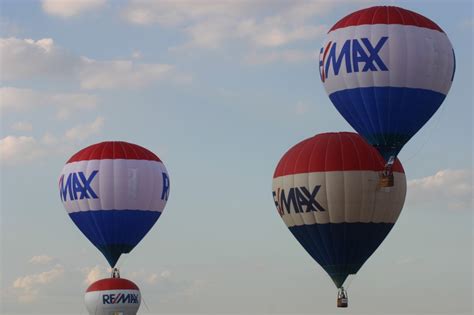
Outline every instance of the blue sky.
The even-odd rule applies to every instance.
[[[105,140],[122,140],[144,145],[162,158],[171,176],[171,195],[163,215],[138,247],[119,262],[123,275],[139,284],[149,309],[142,306],[141,314],[189,313],[204,314],[238,313],[251,314],[296,313],[305,314],[337,314],[333,282],[293,238],[275,211],[271,194],[271,180],[276,164],[287,149],[303,139],[322,132],[352,130],[330,102],[318,77],[317,54],[325,33],[340,18],[357,9],[379,4],[397,5],[432,18],[447,33],[455,49],[458,68],[447,99],[428,124],[407,144],[399,156],[408,178],[408,194],[402,214],[389,236],[349,285],[350,314],[471,314],[473,273],[472,163],[473,9],[471,1],[262,1],[251,2],[195,1],[166,2],[89,0],[79,1],[24,1],[2,0],[0,5],[1,61],[0,109],[1,113],[0,157],[1,187],[1,271],[0,312],[7,314],[86,314],[82,296],[89,282],[108,275],[106,261],[71,222],[58,198],[57,178],[66,160],[80,148]]]

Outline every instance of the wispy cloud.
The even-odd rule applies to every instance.
[[[170,270],[164,270],[158,273],[154,272],[148,272],[142,269],[138,271],[134,271],[129,274],[130,279],[134,279],[135,281],[144,282],[150,285],[153,285],[159,283],[157,282],[166,281],[170,281],[172,277],[172,274]]]
[[[24,121],[19,121],[15,123],[10,127],[14,130],[17,131],[25,132],[29,132],[33,130],[33,126],[30,122]]]
[[[134,61],[126,60],[110,61],[102,62],[91,60],[84,60],[83,66],[79,75],[81,87],[85,89],[100,89],[123,88],[133,88],[142,87],[148,85],[152,82],[163,79],[172,75],[173,66],[166,64],[138,64]]]
[[[62,265],[58,264],[52,268],[54,269],[40,273],[22,276],[14,280],[12,286],[16,291],[19,302],[28,303],[32,302],[37,299],[40,294],[41,289],[46,286],[56,281],[62,277],[64,273],[64,269]]]
[[[12,87],[2,87],[0,90],[0,98],[2,101],[0,104],[0,108],[3,112],[20,111],[33,111],[36,109],[44,109],[49,106],[56,108],[56,118],[63,120],[68,118],[75,112],[83,110],[91,110],[96,108],[99,102],[97,96],[83,93],[52,93]]]
[[[140,63],[137,58],[126,60],[96,60],[83,56],[77,56],[56,45],[51,37],[38,40],[11,38],[2,38],[0,40],[2,79],[6,81],[40,79],[56,79],[69,80],[73,82],[78,82],[81,88],[88,89],[139,88],[167,78],[166,82],[180,83],[179,78],[186,74],[180,73],[173,65],[157,63]]]
[[[188,1],[152,1],[134,0],[123,10],[122,15],[129,23],[145,26],[153,24],[158,24],[164,27],[178,29],[187,37],[186,41],[173,49],[187,51],[190,47],[205,49],[216,49],[221,47],[226,43],[231,43],[237,40],[245,42],[248,46],[256,48],[274,48],[283,47],[296,42],[312,40],[325,34],[328,26],[314,23],[314,17],[323,15],[340,4],[336,1],[281,1],[277,0],[251,1],[200,1],[196,2]],[[284,57],[282,61],[288,61]]]
[[[82,142],[88,138],[101,132],[103,128],[105,119],[99,116],[94,121],[77,125],[67,130],[63,136],[56,136],[50,132],[46,133],[39,139],[29,136],[16,136],[8,135],[0,140],[0,163],[7,165],[12,165],[26,163],[59,153],[63,154],[70,147],[72,143]]]
[[[6,136],[0,140],[0,161],[7,164],[16,164],[24,162],[33,160],[44,156],[46,152],[42,147],[40,143],[34,138],[29,136]]]
[[[110,274],[109,269],[101,265],[94,265],[96,266],[82,268],[81,270],[85,277],[84,276],[83,282],[88,285],[89,285],[100,279],[107,277]]]
[[[33,256],[29,261],[30,264],[47,264],[53,261],[54,259],[53,257],[46,255],[42,254],[44,255]]]
[[[63,18],[68,18],[82,14],[86,12],[99,9],[104,6],[107,0],[76,0],[72,1],[60,0],[42,0],[42,7],[45,13]]]
[[[67,78],[72,76],[77,72],[81,65],[81,59],[71,54],[65,50],[55,45],[51,38],[44,38],[39,40],[12,38],[0,38],[0,50],[2,53],[2,58],[0,59],[2,71],[1,75],[2,80],[9,81],[37,77],[61,79]]]
[[[102,129],[104,125],[104,121],[105,121],[103,117],[97,117],[93,122],[86,124],[81,124],[70,129],[65,132],[65,138],[70,141],[82,141],[86,139],[92,135],[99,133]]]
[[[408,181],[408,191],[407,196],[410,203],[422,205],[430,205],[436,203],[435,207],[454,209],[472,210],[473,200],[473,185],[472,183],[473,171],[466,169],[459,169],[457,170],[448,169],[438,171],[436,174],[418,179]]]

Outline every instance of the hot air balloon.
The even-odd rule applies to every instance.
[[[455,71],[455,57],[453,48],[446,34],[436,23],[417,13],[402,8],[390,6],[376,6],[351,13],[336,23],[329,31],[324,44],[320,51],[319,64],[320,76],[327,94],[336,108],[352,127],[380,152],[389,166],[402,148],[433,115],[444,100],[451,86]]]
[[[283,221],[297,240],[311,256],[329,274],[339,291],[338,306],[347,306],[347,297],[343,284],[348,276],[357,272],[383,241],[394,225],[403,207],[406,191],[406,178],[401,164],[397,159],[393,165],[393,174],[396,179],[394,187],[380,189],[378,185],[379,174],[384,168],[384,162],[380,154],[359,135],[354,133],[343,132],[339,133],[323,133],[304,140],[294,146],[285,153],[275,169],[272,186],[274,203]]]
[[[154,153],[138,145],[119,141],[110,141],[92,145],[74,154],[67,162],[62,171],[59,181],[60,198],[71,219],[92,244],[100,250],[107,260],[111,267],[115,266],[121,254],[130,252],[143,238],[159,218],[169,197],[170,183],[169,176],[163,163]]]
[[[87,289],[85,295],[85,304],[90,315],[136,315],[141,303],[141,296],[140,291],[137,285],[131,281],[120,277],[118,272],[115,268],[111,278],[101,279],[91,284]]]

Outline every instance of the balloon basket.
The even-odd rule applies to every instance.
[[[338,292],[337,299],[337,307],[340,308],[347,308],[348,306],[348,298],[347,293],[343,287],[341,287]]]
[[[111,278],[120,278],[120,273],[119,269],[114,267],[111,272]]]
[[[394,177],[393,173],[389,173],[391,174],[382,174],[379,181],[379,187],[382,188],[393,187],[394,185]]]
[[[391,156],[385,166],[380,178],[379,183],[379,187],[382,188],[393,187],[394,185],[394,177],[392,169],[393,165],[395,161],[395,156]]]

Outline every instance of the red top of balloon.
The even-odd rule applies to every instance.
[[[354,12],[341,19],[330,29],[328,33],[337,29],[353,26],[377,24],[392,24],[409,25],[437,30],[443,33],[443,30],[433,21],[415,12],[395,6],[375,6]]]
[[[100,291],[115,290],[139,290],[138,286],[136,284],[129,280],[122,278],[105,278],[107,279],[102,279],[97,281],[93,283],[87,288],[86,292]]]
[[[292,174],[315,172],[363,170],[380,171],[384,170],[385,162],[381,155],[358,134],[349,132],[340,132],[338,133],[327,133],[319,134],[304,140],[289,149],[283,156],[275,169],[274,178]],[[397,158],[392,168],[393,172],[398,172],[405,173],[402,166]]]
[[[111,159],[127,159],[161,161],[155,154],[147,149],[135,144],[121,141],[106,141],[89,146],[81,150],[72,156],[67,162],[68,163],[86,160]]]

